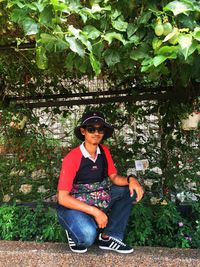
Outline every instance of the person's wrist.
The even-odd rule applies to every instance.
[[[98,214],[99,210],[98,208],[94,206],[90,206],[90,215],[94,216],[94,217]]]
[[[128,184],[132,181],[131,180],[135,179],[134,175],[132,174],[131,174],[127,176],[127,180]],[[131,179],[132,178],[134,179]]]

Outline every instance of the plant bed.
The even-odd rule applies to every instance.
[[[55,207],[55,203],[19,203],[15,204],[7,203],[0,206],[0,240],[14,240],[31,241],[44,242],[48,241],[55,242],[61,242],[65,241],[64,237],[63,230],[58,223],[57,218]]]
[[[151,204],[148,198],[145,197],[142,201],[133,207],[128,226],[127,233],[127,240],[130,245],[159,246],[171,247],[188,248],[200,248],[200,242],[199,238],[200,234],[200,206],[198,202],[194,203],[190,206],[178,206],[173,202],[166,199],[161,199],[160,202],[154,205]]]
[[[153,205],[148,204],[146,199],[145,199],[133,207],[126,233],[126,242],[133,246],[150,246],[154,247],[159,246],[166,247],[189,248],[200,248],[200,243],[199,238],[200,232],[199,221],[199,211],[200,207],[198,203],[192,205],[192,214],[190,206],[187,214],[180,212],[175,203],[169,202],[166,201],[166,205],[160,204]],[[17,240],[43,242],[66,242],[65,234],[63,229],[59,224],[57,220],[57,216],[55,207],[57,203],[37,203],[19,203],[12,205],[11,203],[0,206],[0,228],[0,239],[5,240]],[[195,216],[185,216],[185,215],[195,214]]]

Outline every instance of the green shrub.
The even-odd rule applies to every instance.
[[[61,242],[65,241],[64,237],[63,230],[60,226],[57,220],[56,210],[50,207],[46,208],[42,205],[38,204],[35,209],[29,207],[21,206],[15,206],[17,205],[12,206],[4,205],[0,207],[0,239],[5,240],[13,240],[34,241],[38,241],[42,242],[47,241],[57,242]]]
[[[183,248],[200,248],[200,242],[199,238],[200,234],[200,205],[197,203],[192,206],[192,216],[183,216],[178,210],[176,205],[172,202],[163,199],[155,205],[150,204],[150,201],[146,196],[142,201],[133,207],[126,233],[126,241],[133,246],[159,246]],[[17,240],[43,242],[66,242],[64,230],[59,224],[57,220],[56,209],[49,207],[45,207],[41,204],[38,204],[35,208],[13,205],[15,206],[4,205],[0,207],[0,240]]]
[[[146,196],[141,202],[137,204],[133,207],[128,226],[126,234],[126,238],[127,242],[131,245],[158,246],[172,247],[187,248],[199,248],[200,246],[199,235],[200,237],[200,205],[197,203],[193,205],[192,216],[187,217],[180,213],[177,208],[176,204],[167,200],[160,199],[159,203],[152,205]]]

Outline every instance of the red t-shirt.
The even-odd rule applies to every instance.
[[[80,146],[78,146],[70,151],[65,157],[63,160],[58,185],[58,190],[63,190],[68,191],[70,192],[72,188],[73,182],[79,169],[83,155],[81,151]],[[109,176],[118,172],[117,171],[114,165],[113,159],[107,146],[103,145],[101,145],[104,151],[107,160],[108,168],[108,176]]]

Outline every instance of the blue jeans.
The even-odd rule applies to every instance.
[[[81,245],[87,247],[91,246],[94,242],[96,238],[98,231],[98,227],[93,217],[83,212],[75,210],[69,209],[65,207],[58,204],[57,210],[59,223],[69,232],[73,240],[77,245]],[[121,186],[111,185],[111,201],[109,207],[104,211],[108,216],[108,222],[107,226],[103,230],[103,232],[108,235],[116,238],[122,240],[124,237],[124,233],[128,222],[129,216],[131,211],[132,203],[128,186]]]

